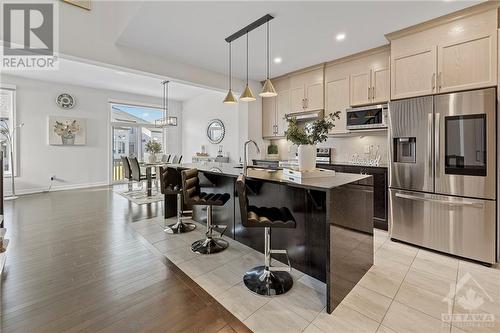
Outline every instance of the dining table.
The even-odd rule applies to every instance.
[[[157,191],[160,191],[160,167],[167,165],[169,163],[161,162],[153,162],[155,163],[147,162],[143,162],[139,164],[145,169],[147,186],[146,187],[146,194],[148,197],[152,196],[153,192],[153,178],[155,177],[157,182],[156,183],[156,187]],[[153,174],[153,170],[155,171]]]

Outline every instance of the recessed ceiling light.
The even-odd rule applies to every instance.
[[[340,33],[336,35],[336,39],[337,41],[341,41],[345,39],[346,35],[344,33]]]
[[[276,57],[273,59],[274,63],[279,64],[282,62],[282,58],[280,57]]]

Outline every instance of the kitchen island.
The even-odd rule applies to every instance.
[[[285,229],[275,230],[272,237],[272,249],[288,249],[292,267],[327,284],[327,310],[330,314],[373,264],[373,191],[371,176],[358,174],[338,173],[332,176],[308,179],[298,183],[282,179],[282,170],[272,170],[248,167],[247,174],[248,198],[251,205],[265,207],[287,207],[295,218],[297,225],[296,229]],[[218,163],[188,163],[168,166],[179,169],[198,169],[203,192],[231,193],[231,198],[223,207],[214,207],[213,216],[215,223],[228,225],[226,235],[261,252],[264,248],[264,231],[259,228],[246,228],[242,226],[239,205],[235,187],[236,178],[244,171],[240,166]],[[193,219],[199,222],[205,223],[206,214],[201,207],[194,207]],[[175,198],[166,197],[166,206],[175,205]]]

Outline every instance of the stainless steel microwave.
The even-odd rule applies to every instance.
[[[378,105],[366,106],[360,107],[350,108],[346,110],[346,128],[349,130],[360,130],[364,129],[385,128],[387,127],[387,116],[388,108],[387,104],[382,104]]]

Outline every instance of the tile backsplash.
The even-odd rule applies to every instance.
[[[380,163],[384,165],[388,163],[387,131],[366,133],[365,135],[362,131],[359,135],[354,136],[338,137],[329,137],[326,142],[319,144],[318,147],[333,148],[332,153],[332,162],[349,162],[351,159],[353,154],[358,154],[360,158],[368,157],[370,148],[376,151],[377,145],[381,156]],[[292,145],[284,139],[273,140],[273,142],[278,145],[280,160],[286,160],[295,158],[297,147]]]

